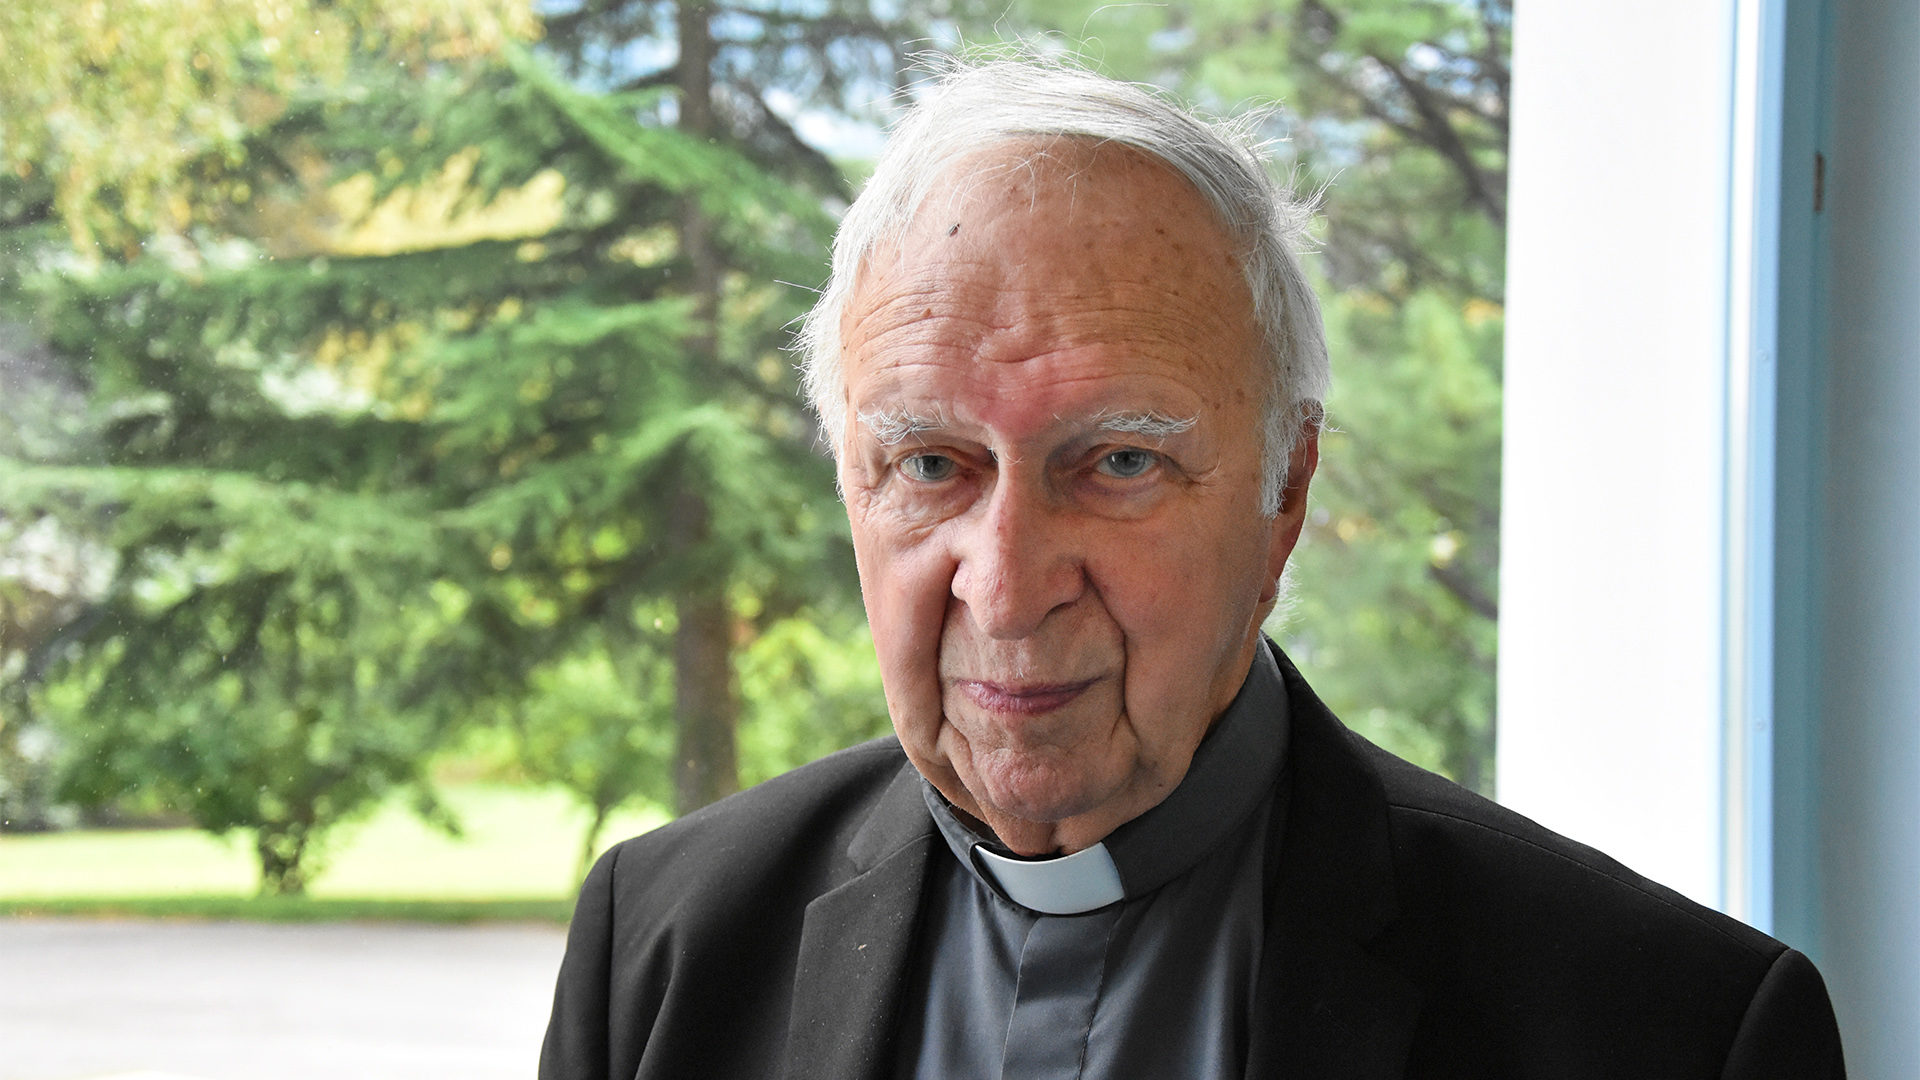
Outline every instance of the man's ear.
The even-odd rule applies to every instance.
[[[1277,593],[1279,579],[1303,529],[1309,483],[1317,466],[1319,422],[1303,424],[1303,431],[1290,456],[1280,507],[1273,520],[1270,541],[1267,581],[1271,584],[1261,598],[1263,603],[1270,601]]]

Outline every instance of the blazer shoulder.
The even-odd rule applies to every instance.
[[[1744,960],[1757,977],[1786,949],[1780,942],[1636,872],[1605,853],[1553,831],[1527,817],[1369,744],[1368,755],[1385,791],[1397,857],[1403,871],[1411,874],[1410,888],[1437,879],[1467,887],[1462,875],[1485,874],[1484,888],[1512,894],[1525,903],[1548,904],[1564,914],[1577,910],[1604,926],[1660,927],[1664,935],[1693,942],[1701,950]]]
[[[704,919],[726,919],[733,908],[781,897],[816,897],[850,874],[856,839],[892,822],[878,813],[882,800],[913,773],[896,739],[890,736],[833,753],[611,847],[601,858],[616,907],[629,913],[687,913],[684,901],[696,901]]]
[[[808,906],[858,875],[864,859],[903,847],[932,828],[904,753],[888,738],[845,750],[775,778],[615,846],[600,858],[582,886],[560,974],[542,1062],[542,1077],[772,1075],[784,1039]]]
[[[1785,947],[1764,934],[1636,873],[1608,856],[1390,753],[1345,727],[1276,648],[1288,692],[1292,734],[1289,755],[1298,762],[1292,812],[1306,815],[1289,855],[1304,856],[1313,875],[1364,882],[1339,892],[1341,913],[1371,909],[1377,919],[1390,919],[1389,907],[1440,951],[1499,950],[1502,959],[1587,957],[1622,970],[1692,957],[1704,968],[1733,973],[1750,990]]]
[[[1403,919],[1383,945],[1402,959],[1428,989],[1421,1069],[1474,1051],[1488,1067],[1484,1075],[1523,1075],[1545,1055],[1562,1063],[1564,1076],[1842,1077],[1837,1031],[1820,976],[1805,958],[1764,933],[1638,874],[1613,858],[1377,749],[1369,754],[1385,789],[1398,902]]]
[[[881,798],[910,767],[895,737],[888,736],[841,750],[737,793],[614,846],[605,855],[618,888],[640,874],[653,881],[682,888],[724,888],[728,883],[707,878],[792,873],[800,863],[830,864],[843,857],[850,842],[875,811]]]

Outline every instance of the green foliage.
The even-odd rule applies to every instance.
[[[611,812],[644,792],[665,804],[664,793],[671,790],[671,718],[673,679],[669,654],[671,639],[662,616],[658,629],[646,628],[628,636],[617,652],[604,648],[580,651],[534,671],[528,700],[514,707],[510,721],[518,737],[517,760],[532,779],[553,783],[566,790],[590,812],[576,871],[582,878],[599,848],[600,835]]]
[[[217,229],[172,236],[123,262],[41,261],[16,299],[19,312],[89,386],[104,464],[11,463],[0,478],[0,506],[19,519],[55,518],[103,537],[119,569],[40,702],[66,748],[65,793],[91,804],[146,790],[211,830],[252,829],[268,889],[299,891],[324,832],[405,787],[431,806],[421,769],[460,723],[513,716],[532,773],[568,784],[600,820],[638,793],[658,800],[676,672],[663,668],[658,627],[674,625],[687,595],[719,595],[723,619],[778,621],[850,577],[827,464],[815,454],[777,343],[800,298],[767,282],[820,264],[827,220],[818,203],[720,144],[635,121],[648,95],[593,96],[550,76],[536,59],[511,51],[502,62],[412,70],[362,55],[344,85],[308,87],[247,139],[249,199]],[[677,228],[691,199],[731,270],[719,281],[715,346],[688,347],[709,334]],[[675,543],[689,490],[725,507],[694,544]],[[725,600],[736,591],[753,597],[751,617]]]
[[[789,617],[774,624],[743,649],[740,662],[742,693],[747,707],[741,730],[743,777],[750,783],[776,775],[833,751],[892,732],[871,637],[859,612],[816,610],[807,618]]]
[[[1491,787],[1493,687],[1497,518],[1501,332],[1498,309],[1488,304],[1466,305],[1423,291],[1402,304],[1339,295],[1326,310],[1331,347],[1346,360],[1346,374],[1328,405],[1339,426],[1324,433],[1316,496],[1292,572],[1299,585],[1284,630],[1287,647],[1315,677],[1316,688],[1355,729],[1411,758],[1434,766],[1472,787]]]
[[[406,605],[408,587],[441,541],[412,500],[373,497],[391,482],[390,434],[362,417],[323,413],[291,416],[266,377],[276,365],[238,329],[258,307],[252,281],[229,271],[191,284],[157,266],[143,263],[32,281],[33,315],[55,352],[82,356],[104,407],[96,419],[105,465],[65,467],[18,462],[0,478],[0,503],[14,519],[59,521],[116,552],[113,581],[87,615],[82,652],[46,697],[43,719],[66,737],[64,797],[90,806],[144,788],[214,831],[253,829],[266,890],[299,892],[321,832],[417,777],[416,761],[450,720],[448,712],[404,707],[436,659],[439,613]]]
[[[1242,88],[1261,69],[1250,50],[1285,48],[1289,80],[1281,89],[1292,114],[1295,159],[1305,177],[1327,181],[1323,297],[1337,377],[1313,510],[1299,562],[1300,616],[1288,629],[1287,644],[1310,657],[1317,683],[1340,712],[1373,737],[1485,793],[1493,790],[1505,192],[1511,5],[1502,0],[1394,2],[1297,0],[1284,22],[1239,35],[1202,31],[1198,43],[1211,57],[1202,77],[1239,71]]]
[[[280,112],[287,96],[309,84],[343,79],[355,52],[383,50],[424,63],[488,53],[535,30],[529,6],[521,0],[345,0],[316,5],[236,0],[172,0],[164,4],[107,4],[91,0],[37,0],[0,6],[0,54],[7,57],[7,76],[0,80],[0,169],[25,177],[48,177],[61,219],[78,247],[136,245],[150,230],[178,231],[218,213],[222,203],[247,199],[248,132]]]
[[[52,807],[51,779],[46,762],[49,749],[42,731],[37,739],[26,722],[25,684],[32,674],[28,658],[83,613],[89,597],[104,589],[108,554],[83,534],[51,518],[32,519],[8,516],[0,503],[0,821],[16,828],[45,826]],[[20,328],[0,321],[0,457],[36,461],[84,456],[87,448],[82,389]]]

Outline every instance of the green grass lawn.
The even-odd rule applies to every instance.
[[[574,877],[585,816],[559,791],[479,783],[448,787],[442,794],[464,829],[456,839],[419,821],[402,803],[385,807],[371,818],[339,829],[323,851],[323,867],[304,900],[253,901],[258,877],[247,834],[216,837],[190,829],[73,831],[47,834],[0,835],[0,913],[82,911],[267,918],[380,918],[547,917],[561,911],[577,885]],[[658,813],[634,813],[615,817],[602,834],[602,847],[662,823]]]

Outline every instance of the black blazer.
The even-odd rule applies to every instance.
[[[1386,753],[1342,727],[1282,655],[1292,725],[1281,794],[1286,818],[1267,860],[1269,920],[1256,994],[1248,1076],[1320,1080],[1407,1077],[1701,1080],[1842,1077],[1838,1032],[1820,975],[1801,953],[1631,872],[1612,860]],[[542,1080],[670,1080],[772,1077],[881,1080],[894,1072],[892,1036],[930,860],[940,848],[911,767],[892,738],[830,756],[615,847],[588,874],[572,924],[540,1065]]]

